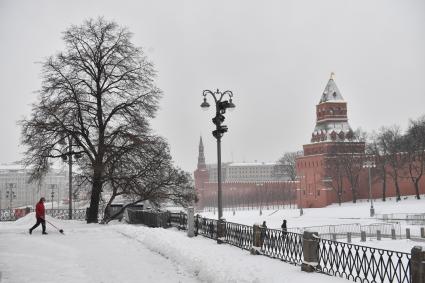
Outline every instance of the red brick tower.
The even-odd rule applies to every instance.
[[[346,153],[347,151],[359,153],[364,153],[364,143],[355,141],[353,132],[348,122],[347,111],[347,105],[335,83],[333,72],[324,90],[318,105],[316,105],[316,124],[311,139],[311,143],[303,146],[304,152],[304,156],[297,158],[297,174],[299,177],[299,187],[297,193],[298,204],[304,207],[323,207],[332,203],[336,202],[337,194],[333,184],[333,180],[329,175],[329,162],[331,154],[340,153]],[[346,180],[344,183],[343,197],[344,201],[349,200],[350,196],[346,191]]]
[[[204,204],[203,197],[204,192],[206,188],[205,184],[208,182],[209,176],[206,166],[205,160],[204,149],[202,138],[203,137],[200,137],[199,148],[198,159],[197,168],[194,173],[195,186],[195,190],[198,197],[198,201],[196,205],[199,209],[203,208]]]

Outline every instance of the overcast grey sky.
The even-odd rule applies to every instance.
[[[60,33],[72,24],[81,24],[86,18],[103,16],[129,28],[134,34],[133,43],[144,48],[150,60],[154,62],[158,73],[157,84],[164,92],[157,118],[152,122],[156,132],[168,138],[175,164],[191,172],[196,168],[199,135],[203,135],[207,162],[216,163],[216,143],[211,134],[213,110],[205,114],[200,107],[202,89],[233,90],[236,110],[225,116],[229,131],[223,138],[223,161],[275,161],[286,151],[300,150],[303,144],[308,143],[315,123],[315,107],[332,71],[336,73],[335,81],[348,104],[348,114],[352,128],[361,127],[368,131],[387,125],[398,124],[405,128],[409,119],[425,115],[425,0],[397,0],[251,1],[201,1],[197,0],[185,1],[68,1],[46,0],[28,1],[0,0],[0,155],[0,163],[19,160],[24,149],[19,146],[20,129],[15,122],[30,113],[30,104],[36,100],[35,92],[40,86],[40,66],[36,62],[64,48]]]

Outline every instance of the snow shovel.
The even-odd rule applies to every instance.
[[[45,220],[45,221],[55,228],[62,234],[64,234],[64,233],[63,229],[60,229],[47,220]]]

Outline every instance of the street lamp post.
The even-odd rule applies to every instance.
[[[258,200],[257,204],[259,204],[259,214],[261,217],[262,213],[262,205],[263,201],[261,200],[263,200],[262,195],[262,189],[264,185],[263,183],[257,183],[256,186],[257,196],[257,200]]]
[[[72,137],[68,135],[68,150],[66,153],[62,154],[62,158],[64,162],[68,162],[68,178],[69,176],[68,185],[68,208],[69,212],[68,213],[69,219],[72,219],[72,211],[73,213],[72,206],[73,193],[72,190],[72,173],[73,155],[75,156],[75,160],[81,158],[81,153],[75,152],[73,152],[72,147]]]
[[[368,168],[369,189],[369,199],[371,204],[370,209],[370,217],[373,217],[375,214],[375,212],[373,204],[373,200],[371,192],[371,168],[375,168],[376,166],[376,164],[372,161],[368,161],[370,160],[363,162],[363,168]]]
[[[56,189],[56,184],[51,184],[50,183],[49,188],[51,191],[51,204],[53,210],[54,207],[54,203],[53,205],[55,194],[54,190]]]
[[[12,190],[16,188],[16,183],[9,183],[7,184],[8,190],[6,192],[6,198],[10,199],[9,200],[9,209],[12,210],[13,206],[13,199],[16,199],[16,194],[14,190]]]
[[[203,90],[203,101],[201,107],[206,110],[210,105],[207,101],[207,96],[208,94],[212,96],[214,100],[216,108],[216,114],[212,121],[216,125],[216,129],[212,133],[217,141],[217,166],[218,188],[218,217],[219,221],[223,216],[222,205],[222,200],[221,167],[221,138],[228,129],[226,125],[222,125],[225,119],[224,115],[227,109],[231,109],[235,107],[232,101],[233,93],[229,90],[221,92],[217,89],[215,93],[209,90]],[[229,100],[222,100],[228,95]]]
[[[297,176],[296,179],[298,179],[298,185],[299,189],[298,187],[299,195],[299,202],[300,216],[304,215],[303,214],[303,211],[301,199],[302,195],[302,188],[301,186],[302,182],[302,178],[304,178],[304,176]]]

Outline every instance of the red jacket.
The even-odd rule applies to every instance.
[[[39,218],[43,218],[44,220],[45,216],[45,210],[44,203],[40,201],[40,202],[37,203],[36,208],[36,217]]]

